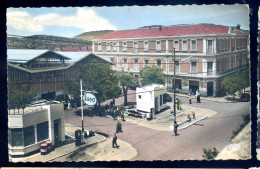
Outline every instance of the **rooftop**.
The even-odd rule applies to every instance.
[[[170,36],[178,36],[203,35],[207,35],[230,34],[230,26],[217,25],[211,24],[192,24],[188,25],[183,25],[163,26],[160,25],[156,26],[147,26],[136,29],[126,30],[121,30],[112,32],[96,38],[96,40],[109,39],[114,39],[135,38],[151,37]],[[247,35],[244,31],[236,29],[235,32],[236,35]]]

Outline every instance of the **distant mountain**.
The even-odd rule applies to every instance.
[[[93,39],[94,39],[99,36],[101,36],[108,33],[113,32],[113,30],[103,30],[101,31],[96,31],[86,32],[78,35],[73,38],[84,40],[89,41],[91,41]]]
[[[81,40],[83,39],[69,38],[56,36],[44,35],[34,35],[32,36],[23,37],[21,36],[13,36],[7,37],[7,48],[12,49],[10,48],[21,49],[45,49],[54,50],[55,48],[70,47],[91,47],[92,45],[91,41]]]

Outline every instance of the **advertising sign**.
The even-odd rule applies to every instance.
[[[95,105],[97,101],[95,96],[94,95],[90,93],[85,93],[87,94],[83,95],[83,98],[82,98],[85,103],[90,106],[91,106]]]

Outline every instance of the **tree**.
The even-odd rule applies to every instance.
[[[26,104],[27,104],[31,103],[36,95],[36,93],[32,91],[31,86],[27,84],[22,84],[18,82],[11,82],[13,83],[8,83],[8,107],[11,108],[22,108],[26,106]]]
[[[245,88],[249,87],[250,85],[250,83],[249,70],[247,69],[243,71],[242,70],[241,77],[243,80],[240,82],[242,83],[241,86],[244,90],[244,94],[245,92]]]
[[[128,101],[127,100],[127,94],[129,86],[136,86],[137,82],[136,78],[130,73],[126,72],[119,72],[117,75],[121,86],[123,90],[124,98],[124,105],[126,106]]]
[[[141,79],[142,79],[141,81],[142,85],[157,84],[164,84],[165,82],[165,76],[163,72],[163,69],[160,68],[156,66],[152,67],[146,67],[142,70],[141,70],[140,74],[141,72]]]
[[[235,93],[238,91],[242,91],[240,90],[244,89],[249,86],[249,76],[248,71],[244,71],[242,72],[233,74],[224,78],[222,82],[222,84],[225,90],[229,93],[233,95],[233,99],[234,99]]]
[[[66,89],[69,94],[73,95],[74,98],[79,98],[80,92],[80,79],[82,79],[83,83],[83,90],[94,90],[98,93],[93,94],[97,97],[97,102],[99,103],[109,98],[111,98],[118,97],[120,89],[119,84],[117,77],[114,76],[112,69],[111,69],[109,64],[101,62],[93,62],[88,64],[84,64],[78,67],[77,72],[77,78],[76,82],[71,82],[67,84]]]

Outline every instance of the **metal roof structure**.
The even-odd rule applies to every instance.
[[[53,51],[49,50],[33,49],[7,49],[7,62],[26,63],[48,52],[52,52],[57,54],[64,58],[65,59],[70,61],[67,62],[72,64],[80,61],[88,56],[93,53],[85,51],[74,52],[64,51]],[[94,54],[96,56],[101,59],[110,63],[112,62],[107,58],[104,58],[96,55]]]
[[[7,61],[19,63],[26,63],[35,59],[36,58],[41,56],[47,53],[48,52],[56,53],[56,54],[60,55],[60,57],[66,60],[70,60],[70,58],[60,54],[57,52],[49,50],[39,49],[7,49]]]

